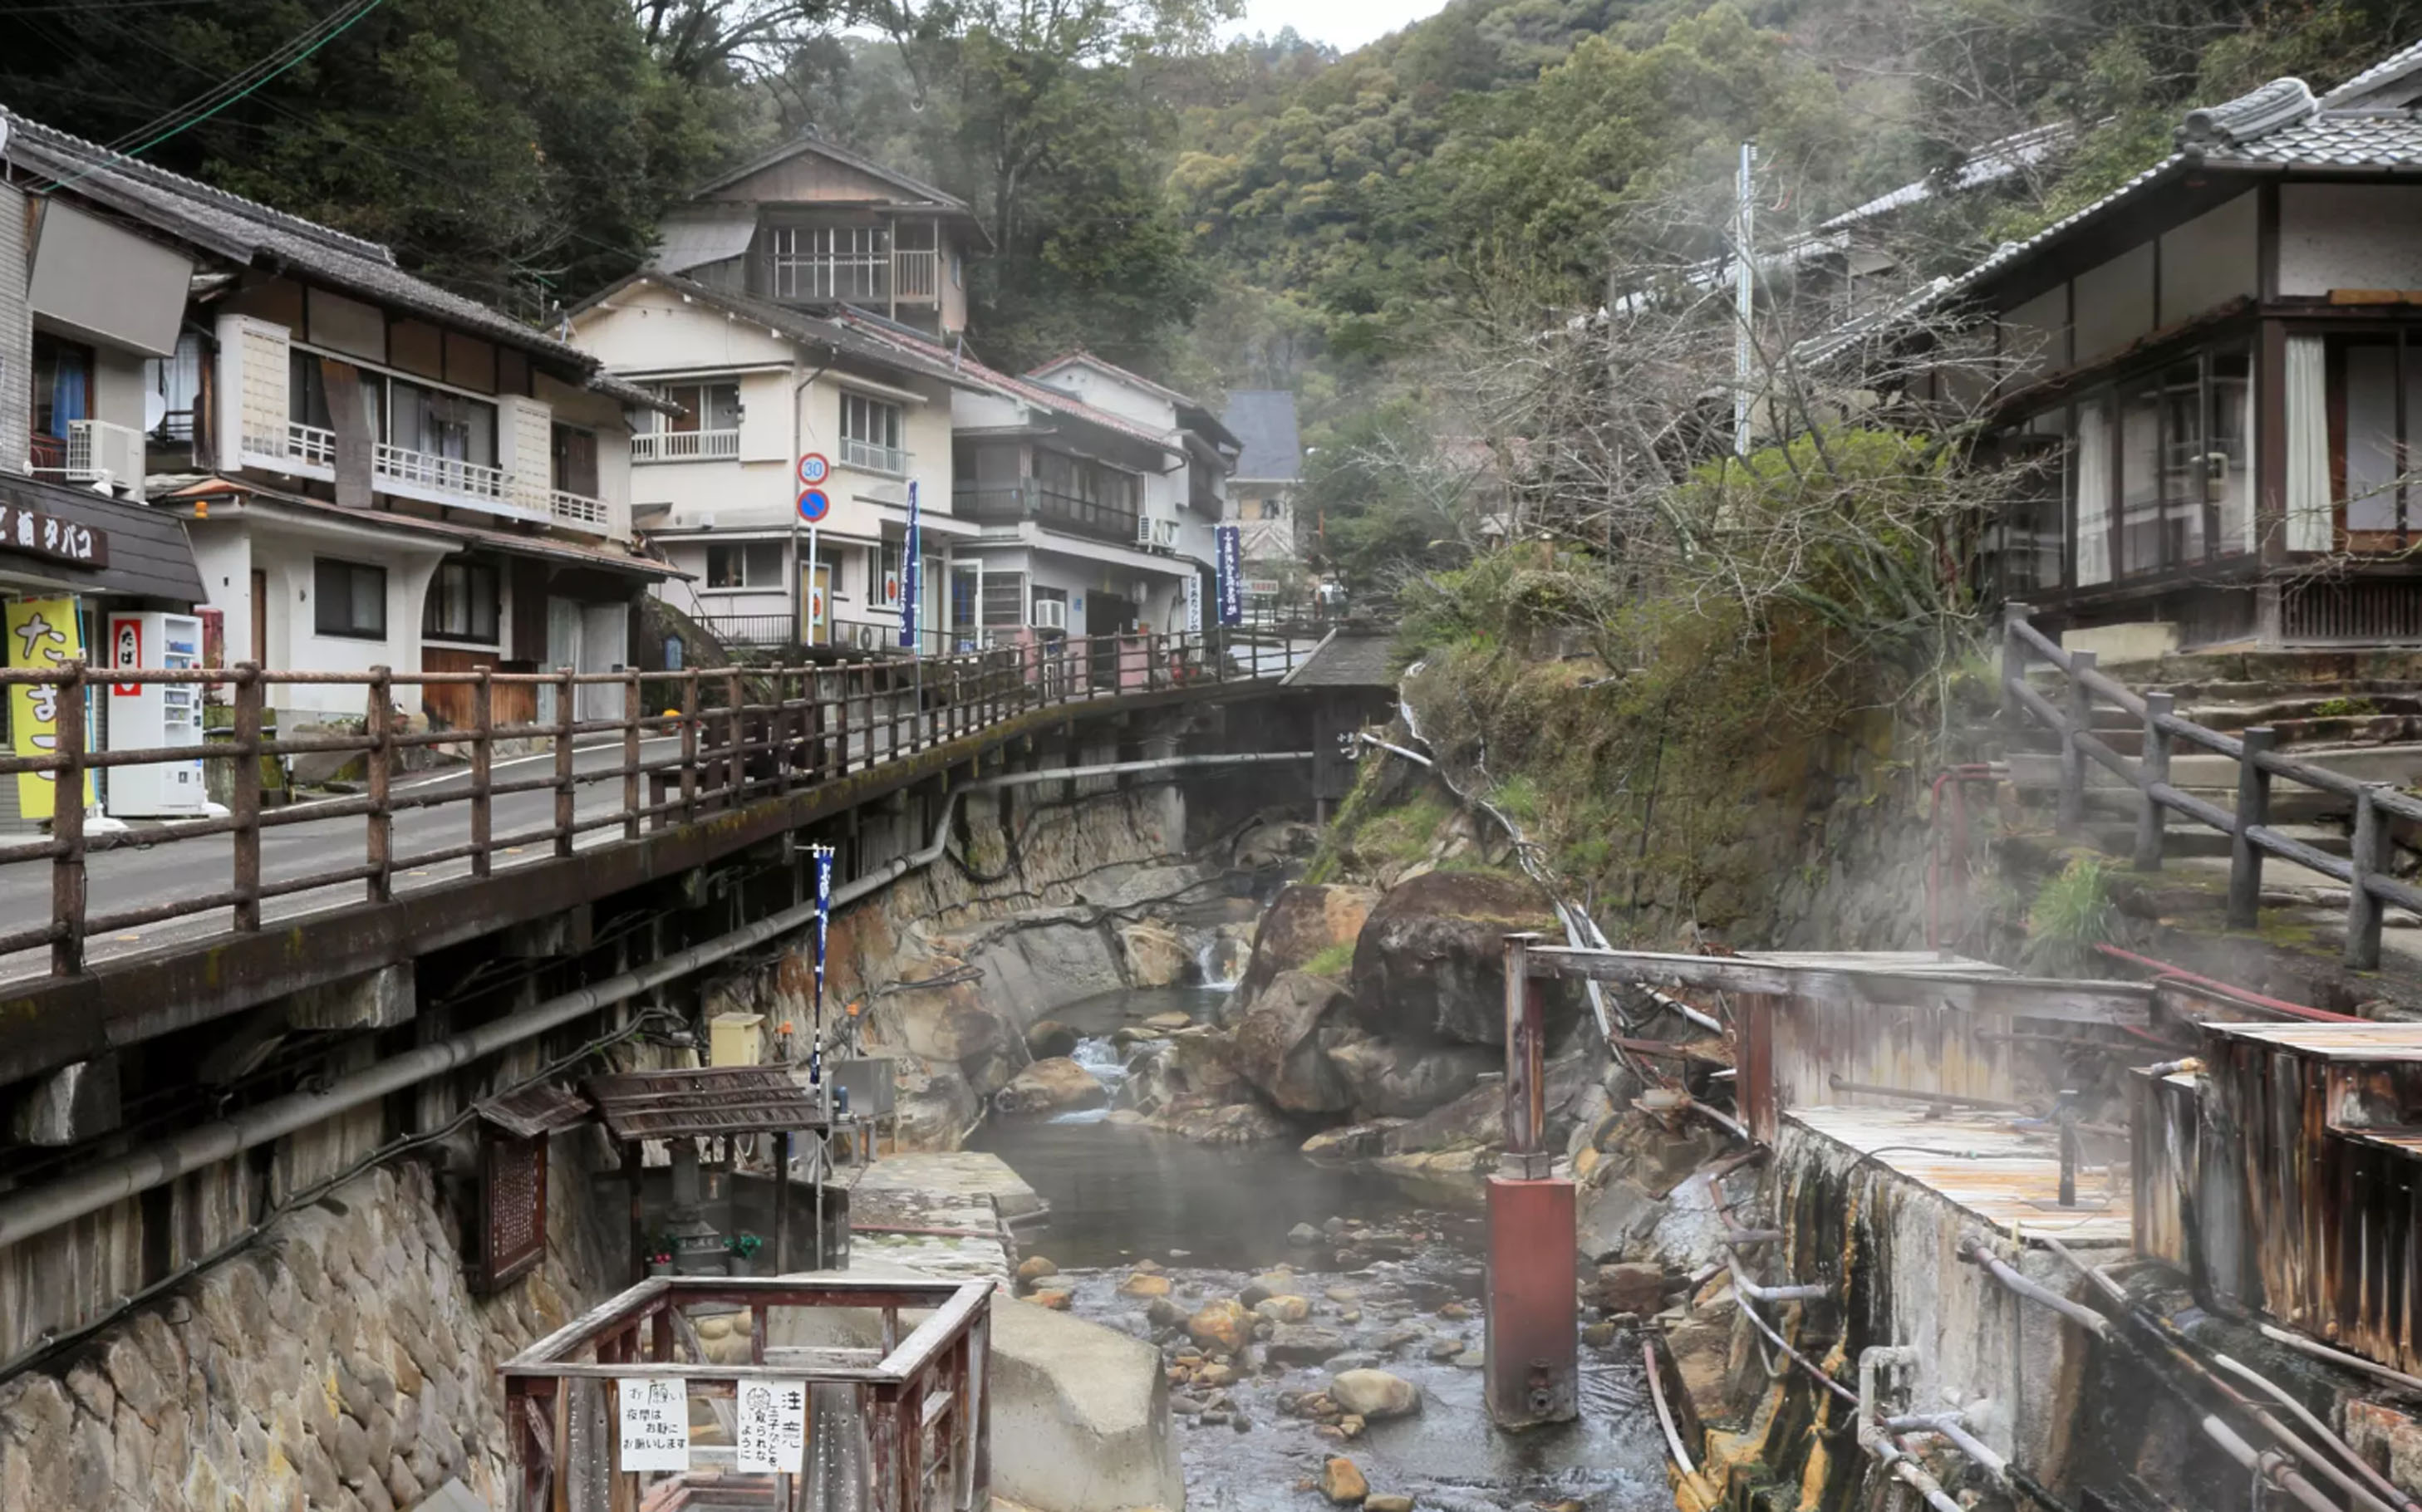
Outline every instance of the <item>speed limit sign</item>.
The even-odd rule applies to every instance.
[[[810,452],[800,457],[797,465],[797,475],[800,484],[806,488],[813,488],[823,483],[829,475],[829,462],[823,454]]]

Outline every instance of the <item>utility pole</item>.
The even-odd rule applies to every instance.
[[[1737,330],[1735,351],[1734,454],[1746,459],[1751,448],[1751,403],[1754,354],[1751,336],[1754,296],[1754,144],[1744,142],[1740,147],[1736,192],[1735,244]]]

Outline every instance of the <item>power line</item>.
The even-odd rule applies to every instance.
[[[315,55],[381,6],[385,0],[362,0],[349,12],[338,12],[204,95],[136,131],[149,132],[163,120],[173,121],[133,147],[122,147],[125,137],[108,147],[110,154],[133,158],[179,134],[210,119]],[[69,186],[109,165],[107,157],[40,192],[46,195]],[[229,94],[226,90],[239,80],[248,80]],[[261,66],[284,55],[264,72]],[[307,38],[311,39],[297,52],[295,46]]]
[[[217,0],[82,0],[83,3],[23,5],[0,7],[0,20],[17,16],[46,14],[86,14],[90,12],[176,8],[213,4]]]

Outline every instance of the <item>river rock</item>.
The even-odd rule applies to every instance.
[[[1370,889],[1339,885],[1296,885],[1282,889],[1260,920],[1250,957],[1237,989],[1237,1004],[1248,1006],[1282,973],[1300,969],[1321,953],[1356,941],[1379,896]]]
[[[1036,1254],[1020,1261],[1015,1273],[1018,1283],[1029,1284],[1057,1275],[1059,1268],[1056,1264],[1046,1256]]]
[[[1325,1463],[1318,1478],[1318,1489],[1330,1503],[1343,1505],[1360,1504],[1368,1496],[1369,1488],[1364,1475],[1350,1458],[1329,1457]]]
[[[1326,1046],[1328,1057],[1346,1085],[1352,1104],[1359,1117],[1418,1117],[1470,1093],[1485,1073],[1502,1069],[1503,1054],[1500,1049],[1475,1045],[1439,1046],[1396,1041],[1365,1034],[1354,1034]]]
[[[1345,1016],[1351,1000],[1338,984],[1299,971],[1279,973],[1266,989],[1254,996],[1235,1025],[1235,1059],[1242,1075],[1281,1110],[1295,1113],[1339,1112],[1350,1107],[1350,1091],[1322,1045],[1323,1030]]]
[[[1151,1299],[1168,1297],[1172,1288],[1172,1282],[1166,1275],[1139,1272],[1128,1276],[1118,1288],[1120,1294],[1126,1297]]]
[[[1164,987],[1185,984],[1194,972],[1194,962],[1173,927],[1160,921],[1147,920],[1121,926],[1116,937],[1129,983],[1136,987]]]
[[[1252,1311],[1275,1324],[1298,1324],[1305,1322],[1311,1315],[1311,1303],[1306,1298],[1294,1295],[1273,1295],[1254,1304]]]
[[[1316,1325],[1282,1323],[1273,1329],[1264,1347],[1266,1359],[1286,1364],[1321,1364],[1345,1353],[1350,1342],[1337,1331]]]
[[[1239,835],[1235,843],[1233,864],[1239,870],[1248,871],[1282,864],[1287,860],[1312,856],[1319,843],[1319,829],[1299,821],[1283,820],[1256,823]]]
[[[1080,1037],[1075,1029],[1057,1019],[1039,1019],[1027,1030],[1025,1037],[1026,1044],[1035,1059],[1063,1058],[1071,1055]]]
[[[1375,1369],[1356,1369],[1340,1372],[1333,1378],[1328,1394],[1345,1411],[1374,1422],[1409,1415],[1420,1410],[1422,1399],[1419,1388],[1392,1373]]]
[[[1556,925],[1547,895],[1526,879],[1488,873],[1439,872],[1421,875],[1391,890],[1376,905],[1357,937],[1351,975],[1355,1017],[1373,1034],[1417,1044],[1504,1045],[1503,937],[1510,932],[1553,930]],[[1579,996],[1565,984],[1546,984],[1550,1041],[1561,1040],[1579,1012]]]
[[[1412,1512],[1415,1503],[1411,1496],[1403,1494],[1370,1494],[1363,1500],[1364,1512]]]
[[[1295,1131],[1280,1114],[1258,1103],[1237,1102],[1216,1108],[1196,1108],[1163,1116],[1154,1122],[1171,1131],[1197,1142],[1219,1144],[1252,1143],[1291,1137]]]
[[[1252,1316],[1244,1306],[1234,1299],[1218,1299],[1208,1303],[1187,1320],[1188,1335],[1202,1346],[1234,1354],[1241,1352],[1250,1341]]]
[[[1609,1313],[1627,1313],[1648,1316],[1661,1309],[1666,1278],[1661,1267],[1647,1264],[1627,1263],[1598,1266],[1596,1276],[1596,1305]]]
[[[1059,1057],[1035,1061],[994,1095],[995,1108],[1006,1114],[1036,1115],[1083,1110],[1101,1106],[1109,1100],[1108,1091],[1092,1073],[1070,1058]]]
[[[1309,1247],[1318,1244],[1323,1236],[1318,1229],[1307,1222],[1300,1222],[1290,1229],[1287,1237],[1290,1244],[1301,1247]]]
[[[1167,1034],[1191,1028],[1194,1022],[1193,1016],[1181,1011],[1168,1011],[1148,1016],[1143,1021],[1144,1026]]]

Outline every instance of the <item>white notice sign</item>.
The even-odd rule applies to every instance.
[[[744,1473],[797,1473],[802,1472],[807,1424],[807,1392],[804,1380],[778,1379],[743,1380],[738,1387],[737,1418],[737,1469]]]
[[[689,1416],[685,1383],[682,1378],[623,1378],[617,1379],[620,1425],[618,1469],[621,1471],[684,1472],[689,1468]]]

